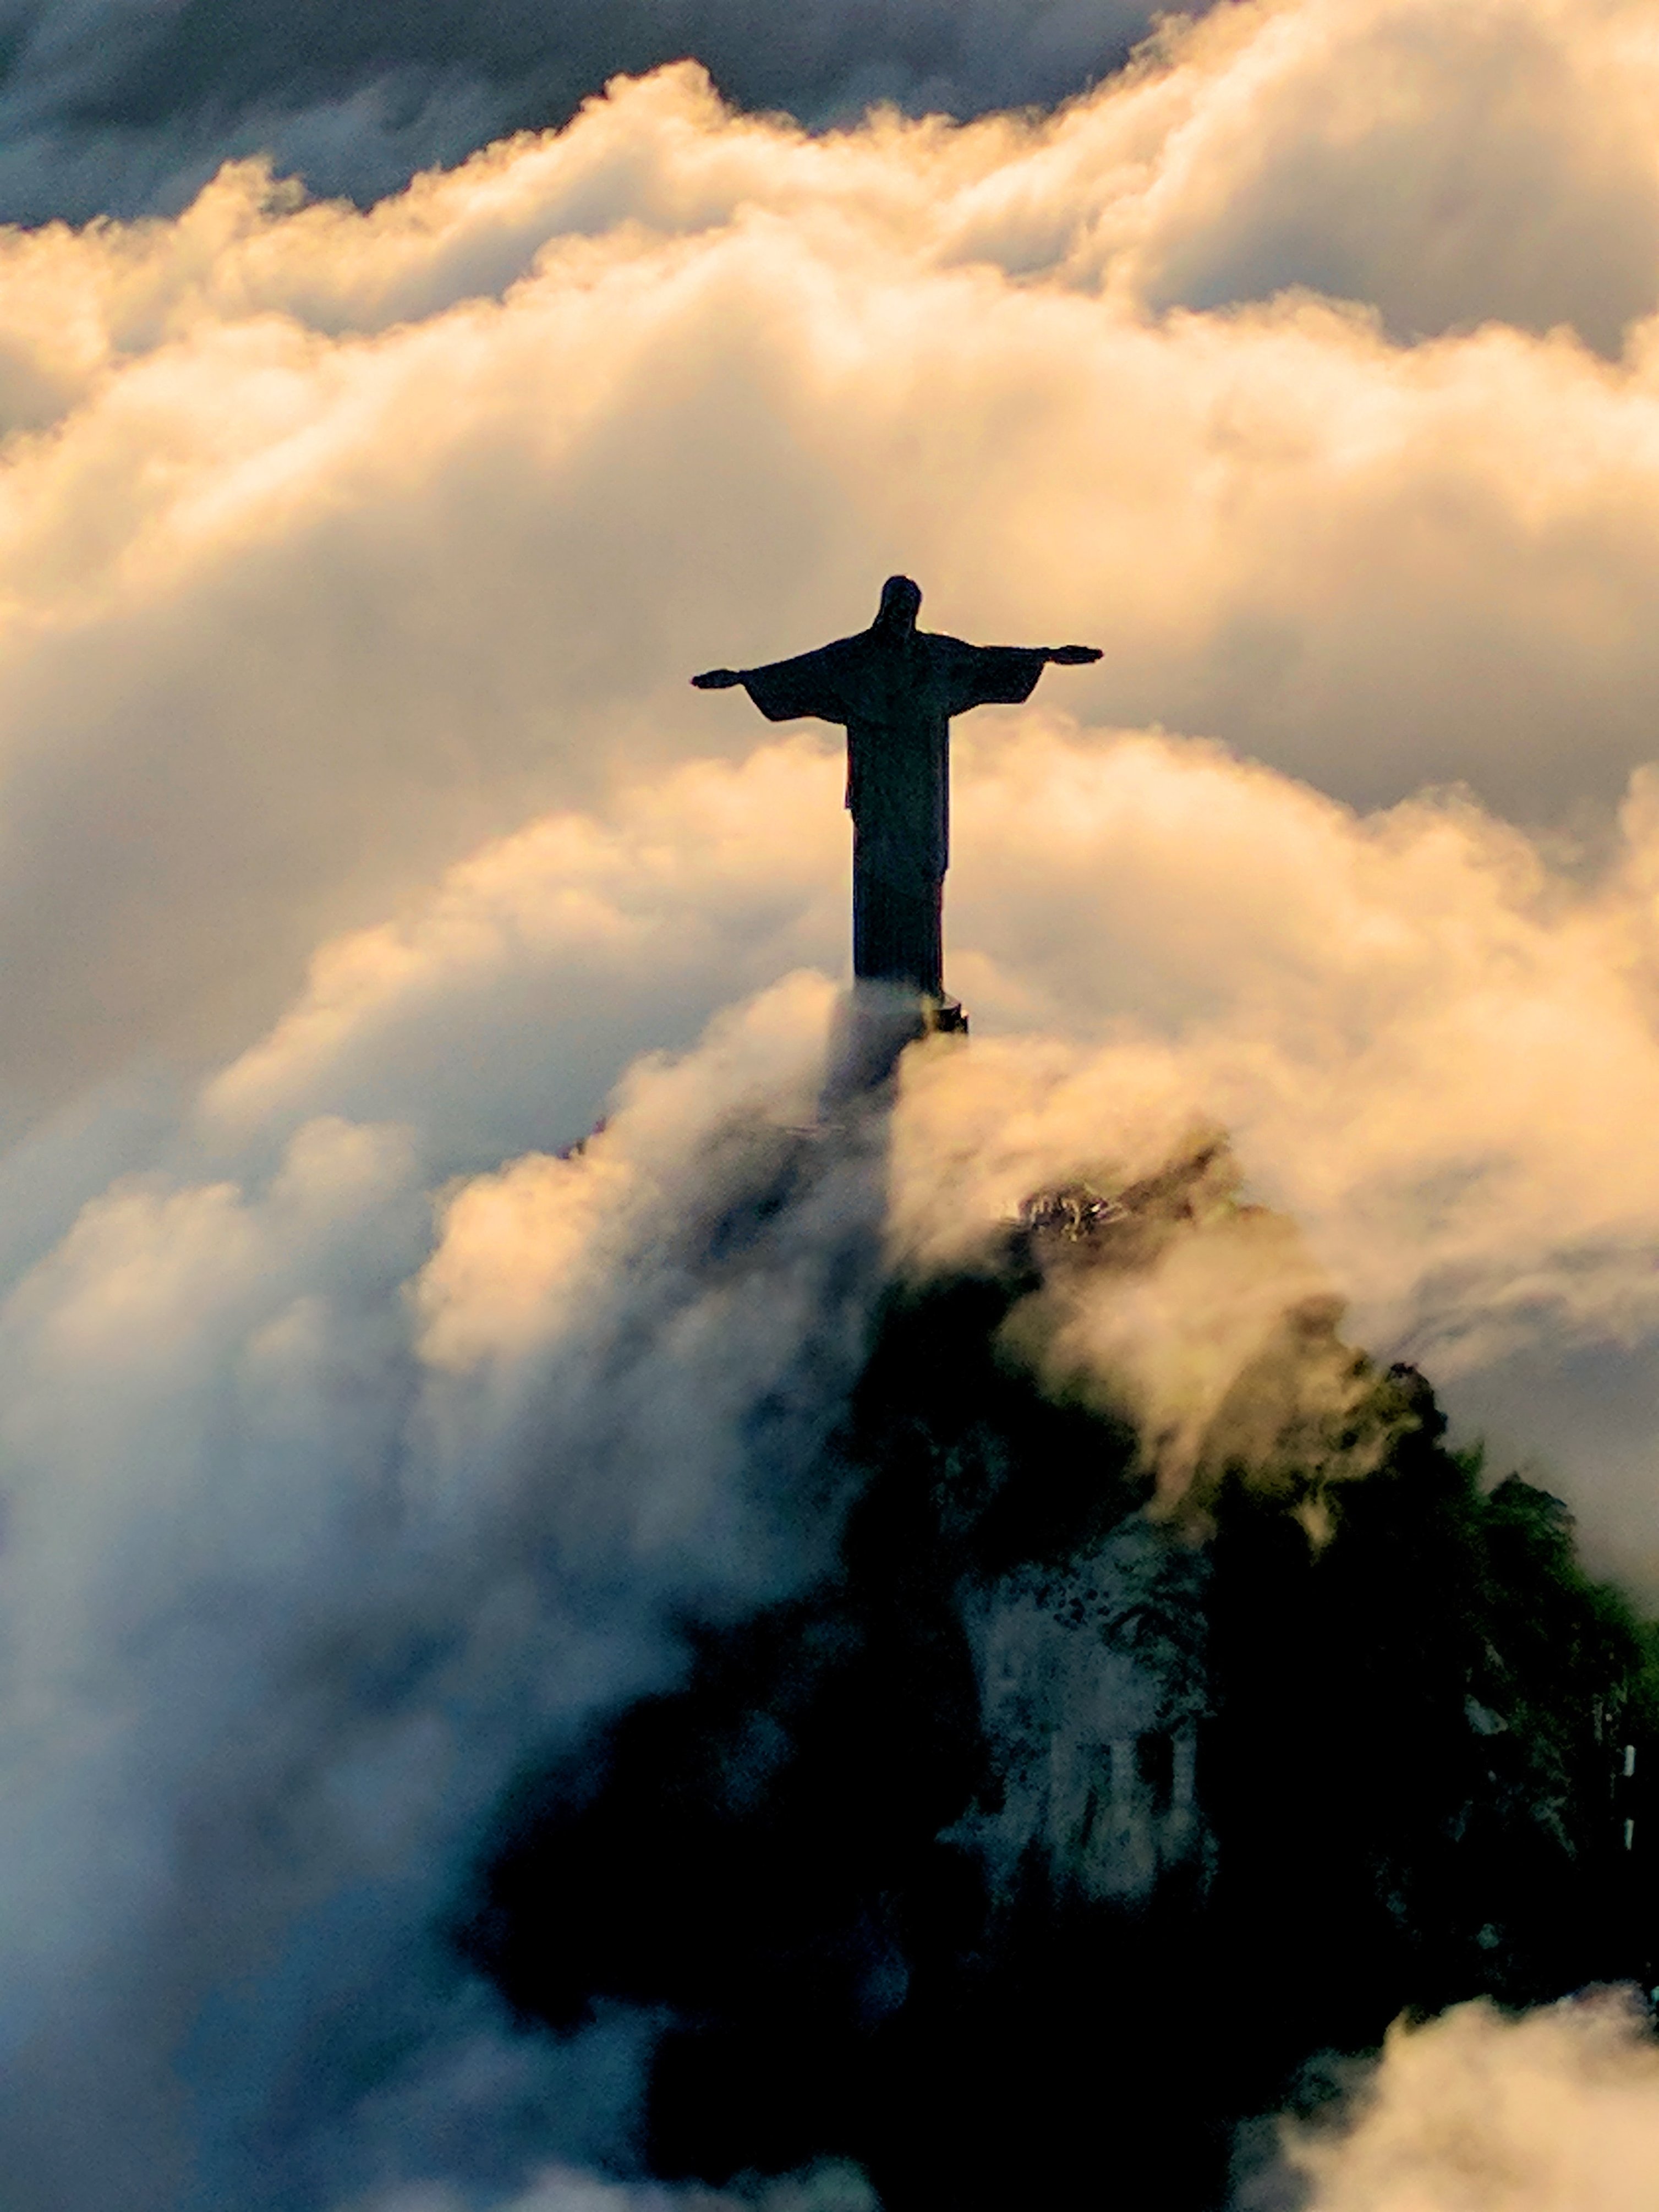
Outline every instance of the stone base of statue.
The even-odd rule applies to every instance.
[[[908,1046],[933,1033],[967,1036],[968,1017],[958,1000],[921,994],[903,984],[860,977],[839,1005],[831,1034],[822,1109],[828,1116],[885,1091],[895,1074],[900,1057]]]

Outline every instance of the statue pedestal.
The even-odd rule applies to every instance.
[[[840,1004],[832,1030],[822,1109],[828,1115],[879,1092],[890,1083],[903,1050],[910,1044],[934,1033],[967,1036],[969,1020],[959,1001],[951,998],[935,1000],[894,984],[860,979]]]

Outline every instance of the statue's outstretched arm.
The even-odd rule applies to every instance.
[[[1077,665],[1098,660],[1103,655],[1095,648],[1079,646],[1046,647],[977,647],[953,639],[939,639],[935,648],[944,658],[951,714],[955,714],[981,705],[1023,703],[1030,697],[1047,664]]]
[[[791,659],[744,670],[713,669],[690,679],[696,688],[712,690],[743,685],[755,705],[771,721],[811,718],[838,721],[846,719],[840,677],[846,659],[845,641],[839,642]]]

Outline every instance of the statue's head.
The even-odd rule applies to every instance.
[[[890,577],[884,585],[875,628],[880,632],[908,636],[915,629],[922,598],[919,586],[907,576],[898,575]]]

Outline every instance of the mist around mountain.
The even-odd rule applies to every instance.
[[[579,1753],[524,1773],[505,1803],[459,1938],[526,2020],[568,2033],[621,2006],[653,2022],[641,2139],[651,2173],[724,2185],[802,2170],[861,2170],[885,2212],[985,2212],[1018,2202],[1206,2211],[1306,2201],[1272,2116],[1287,2108],[1330,2134],[1389,2024],[1484,1998],[1516,2009],[1659,1973],[1659,1675],[1653,1632],[1577,1564],[1567,1510],[1544,1490],[1449,1449],[1430,1386],[1408,1367],[1380,1371],[1341,1341],[1329,1300],[1292,1306],[1212,1408],[1176,1498],[1156,1495],[1146,1436],[1097,1401],[1038,1386],[1031,1343],[1058,1302],[1127,1295],[1180,1243],[1253,1221],[1224,1148],[1208,1143],[1133,1187],[1041,1194],[977,1264],[885,1293],[863,1370],[814,1492],[850,1498],[837,1559],[808,1589],[733,1626],[699,1630],[689,1680],[633,1705]],[[811,1161],[796,1156],[724,1231],[758,1241]]]
[[[4,1553],[8,2068],[0,2079],[9,2212],[841,2212],[1051,2194],[1197,2206],[1433,2203],[1473,2161],[1506,2212],[1629,2212],[1659,2125],[1659,2058],[1633,1996],[1557,2002],[1587,1988],[1650,1989],[1650,1698],[1640,1624],[1577,1568],[1562,1508],[1447,1452],[1423,1385],[1358,1353],[1302,1231],[1252,1199],[1215,1132],[1032,1041],[937,1042],[908,1060],[890,1117],[821,1113],[834,987],[802,975],[721,1017],[693,1053],[638,1062],[594,1138],[441,1185],[404,1130],[329,1115],[109,1188],[7,1302],[0,1350],[11,1509]],[[1414,2142],[1419,2188],[1354,2193],[1348,2168],[1396,2154]]]
[[[175,216],[5,233],[0,971],[0,2167],[7,2212],[836,2212],[990,2172],[1136,2175],[1278,2210],[1418,2212],[1477,2186],[1506,2212],[1650,2212],[1659,2117],[1646,1937],[1623,1901],[1650,1842],[1640,1624],[1576,1568],[1559,1491],[1588,1561],[1650,1592],[1659,1372],[1659,787],[1650,760],[1659,661],[1659,58],[1645,0],[1260,0],[1212,12],[1053,113],[836,127],[839,77],[803,125],[681,61],[366,209],[234,165]],[[841,762],[685,684],[860,625],[899,568],[953,633],[1103,646],[1059,711],[968,723],[955,767],[951,975],[974,1011],[973,1047],[908,1067],[879,1162],[808,1139],[847,920]],[[258,149],[341,191],[496,125],[454,77],[382,70],[442,14],[233,16],[185,7],[19,12],[0,166],[52,209],[180,206],[195,164]],[[1368,1368],[1348,1340],[1419,1368],[1490,1467],[1445,1455],[1411,1380]],[[938,14],[1019,86],[1023,14]],[[1227,1130],[1263,1212],[1184,1138],[1193,1115]],[[803,43],[856,21],[823,9],[789,20]]]

